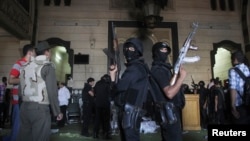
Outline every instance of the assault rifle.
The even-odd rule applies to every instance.
[[[198,84],[196,84],[191,74],[192,84],[191,85],[194,89],[198,87]]]
[[[178,74],[180,69],[181,64],[185,63],[185,62],[189,63],[187,62],[195,62],[200,60],[200,57],[198,56],[190,57],[186,57],[187,52],[189,49],[196,50],[197,50],[198,47],[195,47],[191,45],[191,42],[198,27],[198,23],[193,23],[193,31],[189,33],[189,34],[184,43],[184,44],[179,53],[179,55],[174,67],[174,75],[172,79],[171,80],[170,85],[174,85],[177,79]]]
[[[192,76],[191,74],[192,84],[192,85],[190,86],[195,87],[195,85],[196,85]]]
[[[117,73],[116,74],[116,78],[115,82],[117,83],[119,78],[120,68],[121,68],[120,63],[119,51],[118,40],[115,30],[115,27],[112,21],[112,34],[113,46],[112,51],[109,51],[108,48],[104,48],[103,51],[108,57],[109,58],[112,60],[111,64],[117,65],[118,69]]]

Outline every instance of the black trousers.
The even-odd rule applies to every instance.
[[[173,124],[167,124],[167,125],[165,124],[160,126],[161,130],[161,133],[162,141],[180,141],[184,140],[182,138],[182,131],[181,122],[180,113],[178,112],[176,112],[177,122]],[[177,111],[178,111],[177,107],[176,110]]]
[[[83,101],[82,118],[83,118],[82,129],[81,133],[84,134],[88,134],[89,125],[91,121],[93,109],[93,102],[85,101]]]
[[[2,103],[0,103],[0,127],[4,127],[4,122],[3,118],[5,105],[2,101]]]
[[[58,121],[57,123],[58,127],[64,127],[66,122],[67,122],[66,109],[67,111],[67,105],[64,105],[60,106],[60,109],[63,114],[63,119]]]
[[[249,111],[248,107],[241,105],[243,106],[240,106],[236,107],[236,109],[239,113],[240,114],[240,118],[236,119],[232,114],[232,120],[233,124],[250,124],[249,112],[247,111]]]
[[[208,120],[207,109],[204,109],[201,105],[200,108],[200,117],[201,127],[205,129],[207,128]]]
[[[138,131],[134,129],[130,128],[123,128],[122,125],[123,112],[124,111],[120,110],[118,112],[118,126],[120,131],[120,135],[121,141],[140,141],[140,132],[138,129]]]
[[[215,124],[225,124],[225,117],[224,110],[222,109],[218,109],[218,110],[215,114]]]
[[[99,133],[100,125],[102,128],[103,134],[107,136],[108,134],[109,136],[110,130],[110,107],[105,107],[106,106],[102,107],[95,107],[95,115],[94,130],[93,132],[98,135]]]

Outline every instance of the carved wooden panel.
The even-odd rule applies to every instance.
[[[22,39],[30,39],[31,35],[31,24],[32,26],[31,18],[29,14],[19,3],[14,0],[0,0],[0,25],[15,36]]]

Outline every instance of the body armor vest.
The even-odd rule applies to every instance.
[[[40,56],[38,56],[33,60],[24,64],[22,68],[21,69],[21,73],[20,77],[21,87],[22,100],[26,102],[36,102],[40,104],[49,104],[48,94],[47,91],[45,82],[42,77],[41,74],[41,70],[45,64],[50,64],[46,56],[42,55]]]

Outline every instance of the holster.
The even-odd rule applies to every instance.
[[[125,97],[125,93],[119,93],[119,94],[115,96],[114,100],[114,104],[118,107],[120,108],[124,106],[126,100]]]
[[[176,111],[174,104],[171,102],[161,102],[163,103],[159,103],[156,105],[159,111],[161,123],[162,125],[167,124],[173,124],[177,122],[176,112],[175,109]]]
[[[142,117],[147,113],[144,110],[140,108],[127,103],[124,105],[124,109],[122,121],[122,127],[125,129],[129,128],[137,130],[141,129],[140,128],[140,124],[142,120]]]

